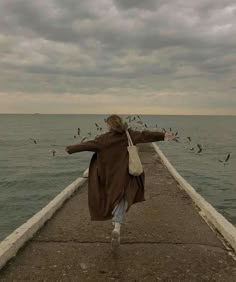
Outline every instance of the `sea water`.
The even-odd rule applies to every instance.
[[[68,185],[81,175],[88,166],[92,152],[82,152],[78,154],[69,155],[63,150],[66,145],[79,143],[81,139],[78,135],[78,127],[81,131],[81,137],[93,138],[96,134],[107,131],[104,119],[107,115],[43,115],[39,114],[25,115],[1,114],[0,119],[0,241],[42,208]],[[172,132],[178,136],[180,142],[166,141],[157,144],[182,176],[210,203],[231,222],[236,225],[236,116],[146,116],[142,115],[141,118],[151,130],[155,130]],[[228,153],[232,153],[229,161],[225,165],[218,160],[225,160]],[[201,145],[203,149],[199,154],[197,144]],[[97,130],[96,123],[102,128]],[[192,138],[190,142],[187,137]],[[52,155],[55,149],[55,156]]]

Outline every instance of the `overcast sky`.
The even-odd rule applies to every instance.
[[[236,0],[98,0],[0,0],[0,113],[135,113],[166,114],[236,114]]]

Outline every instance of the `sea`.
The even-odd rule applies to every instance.
[[[65,188],[76,179],[81,176],[83,171],[88,167],[92,152],[85,152],[69,155],[63,149],[68,145],[79,143],[83,137],[90,139],[107,130],[104,119],[107,115],[49,115],[36,113],[34,114],[0,114],[0,240],[2,240],[46,205]],[[234,225],[236,224],[236,116],[196,116],[152,115],[140,115],[140,119],[144,122],[149,130],[173,132],[179,142],[171,141],[158,142],[159,147],[177,170],[195,189],[199,193]],[[137,123],[138,117],[132,115],[131,127],[141,130],[145,129],[142,125]],[[225,162],[228,153],[230,155],[229,160]],[[200,153],[198,145],[203,149]],[[80,127],[80,136],[77,134]],[[128,117],[124,114],[123,118]]]

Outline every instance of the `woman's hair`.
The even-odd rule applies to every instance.
[[[124,132],[128,127],[128,125],[125,121],[124,123],[122,119],[119,115],[113,114],[109,116],[106,120],[107,124],[111,127],[111,130],[118,132]]]

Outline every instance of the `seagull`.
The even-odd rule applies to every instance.
[[[31,140],[35,143],[33,144],[37,144],[37,141],[34,139],[30,138],[30,140]]]
[[[197,146],[199,149],[200,150],[196,153],[201,153],[202,152],[202,148],[201,144],[197,144]]]
[[[81,143],[85,141],[85,139],[87,139],[86,135],[85,137],[82,138]]]
[[[218,160],[218,161],[223,163],[224,165],[225,166],[228,162],[230,158],[230,154],[229,152],[225,160],[224,161],[220,160]]]
[[[130,123],[132,118],[131,116],[128,116],[124,119],[128,119],[129,124]]]
[[[172,139],[172,140],[178,143],[181,142],[177,139],[180,137],[175,137],[173,138]]]

